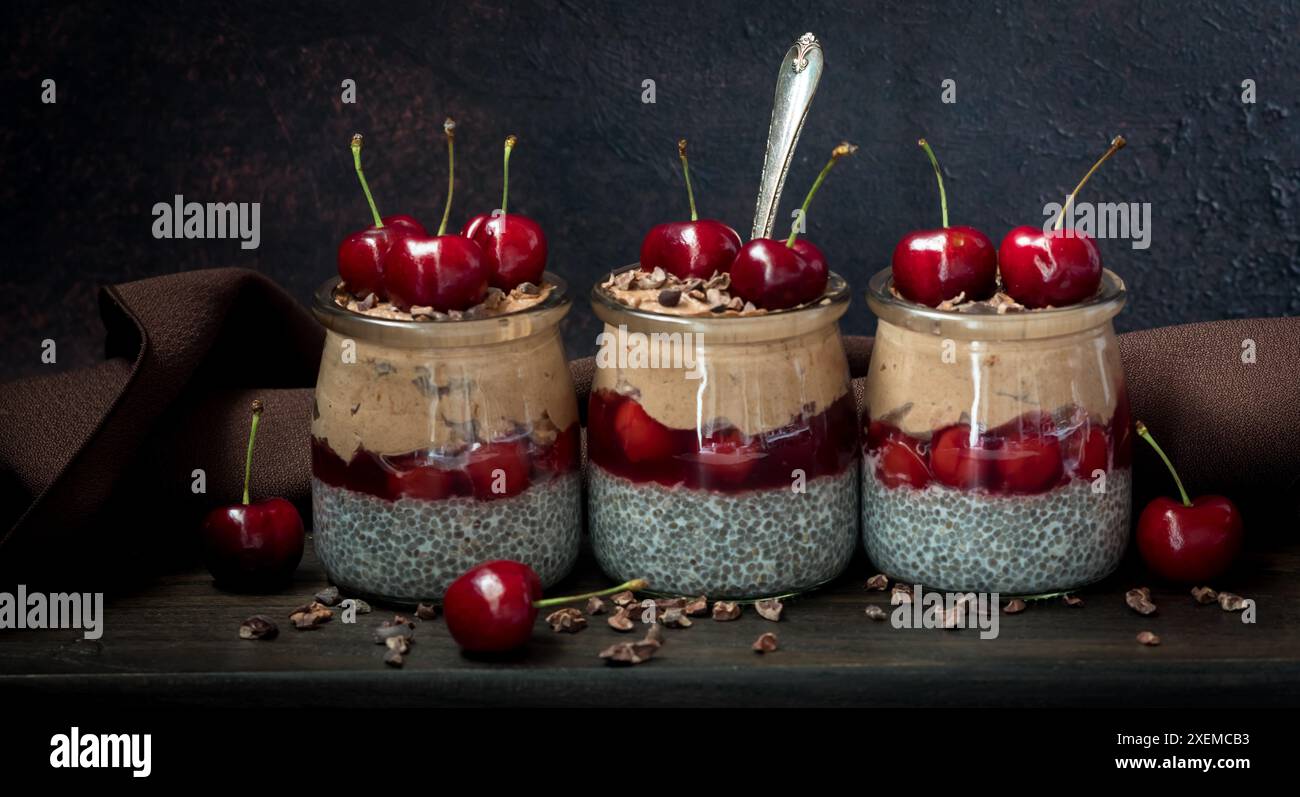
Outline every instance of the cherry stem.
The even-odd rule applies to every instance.
[[[678,143],[679,158],[681,162],[687,190],[689,203],[690,207],[691,221],[697,221],[698,217],[694,195],[690,178],[687,155],[687,139],[680,139]]]
[[[374,218],[374,226],[379,229],[384,227],[381,216],[372,195],[362,169],[361,162],[362,134],[356,133],[352,138],[350,147],[353,155],[355,169]]]
[[[793,247],[805,219],[807,211],[814,196],[832,168],[839,159],[852,154],[857,151],[858,147],[847,142],[841,142],[833,151],[830,159],[820,172],[805,198],[796,221],[786,242],[787,247]]]
[[[449,116],[444,123],[444,130],[447,142],[449,166],[448,187],[448,193],[443,216],[436,236],[443,236],[448,225],[454,190],[454,149],[455,121]]]
[[[503,161],[503,194],[500,211],[502,216],[506,215],[508,195],[509,160],[514,147],[517,143],[517,137],[514,135],[509,135],[505,141]]]
[[[941,202],[942,224],[945,229],[949,227],[948,207],[945,188],[939,164],[935,155],[931,147],[926,140],[923,138],[918,141],[918,145],[923,149],[933,168],[938,184],[938,188]]]
[[[535,601],[533,605],[539,609],[594,597],[601,597],[625,591],[639,591],[648,588],[648,582],[644,579],[633,579],[617,586],[594,592],[571,596],[551,598]]]
[[[1139,420],[1135,424],[1136,433],[1149,444],[1153,447],[1165,464],[1173,477],[1178,488],[1184,506],[1190,507],[1192,504],[1181,480],[1172,462],[1155,440],[1143,422]]]
[[[1054,226],[1055,230],[1061,230],[1068,211],[1072,206],[1078,193],[1102,164],[1118,151],[1126,146],[1126,141],[1122,135],[1116,135],[1112,141],[1108,149],[1091,168],[1068,196],[1062,208]]]
[[[256,433],[264,406],[262,400],[258,399],[252,402],[252,410],[253,414],[246,454],[243,494],[242,503],[247,506],[250,502],[250,487],[251,467]]]

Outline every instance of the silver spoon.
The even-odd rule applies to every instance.
[[[821,45],[811,32],[804,34],[791,46],[782,63],[778,78],[751,238],[770,238],[780,197],[800,134],[824,67],[824,60]]]

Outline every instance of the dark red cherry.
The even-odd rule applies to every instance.
[[[741,246],[740,236],[735,230],[719,221],[698,218],[686,153],[687,141],[682,139],[677,143],[687,190],[691,220],[687,222],[673,222],[655,225],[643,239],[640,252],[640,268],[648,271],[658,267],[682,279],[696,278],[707,279],[717,272],[727,272]]]
[[[984,440],[967,424],[957,424],[946,428],[935,434],[930,444],[930,470],[938,481],[951,487],[970,490],[982,488],[992,489],[997,484],[997,470],[993,457],[994,452],[985,447],[992,441]]]
[[[772,310],[794,307],[817,298],[825,291],[827,280],[825,261],[811,262],[785,242],[768,239],[756,239],[744,245],[730,267],[732,294],[761,308]]]
[[[509,194],[509,160],[518,137],[511,135],[506,138],[503,162],[503,195],[500,209],[491,213],[475,216],[462,228],[461,235],[475,241],[483,251],[491,285],[507,292],[525,282],[542,285],[548,251],[546,238],[539,224],[526,216],[507,213]]]
[[[996,289],[997,255],[991,240],[979,230],[965,226],[949,226],[946,193],[937,159],[924,138],[919,143],[933,166],[940,193],[943,228],[911,232],[898,242],[893,254],[891,268],[895,289],[907,299],[933,307],[964,294],[964,299],[979,300],[990,298]]]

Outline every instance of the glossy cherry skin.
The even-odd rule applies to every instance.
[[[408,215],[400,215],[385,218],[383,228],[371,226],[347,236],[341,243],[338,252],[338,272],[348,290],[355,295],[363,298],[372,292],[381,300],[387,299],[387,292],[383,282],[383,274],[386,257],[396,242],[401,238],[414,235],[423,236],[427,234],[418,221]]]
[[[980,231],[966,225],[946,228],[911,232],[898,242],[891,261],[894,286],[906,299],[933,307],[964,293],[966,299],[981,300],[991,297],[996,289],[997,252],[991,240]]]
[[[458,235],[444,235],[435,237],[410,236],[400,239],[390,251],[385,263],[384,280],[390,299],[399,309],[408,310],[413,306],[429,306],[438,311],[465,310],[483,301],[486,295],[489,277],[481,249],[476,243]]]
[[[1045,233],[1040,227],[1020,226],[1008,233],[999,246],[998,257],[1003,284],[1007,294],[1024,306],[1034,308],[1067,306],[1088,299],[1097,293],[1102,274],[1101,258],[1094,240],[1085,234],[1068,230],[1053,230]]]
[[[930,473],[924,448],[922,443],[899,431],[893,431],[886,434],[877,451],[876,477],[889,488],[907,486],[919,489],[923,488],[930,482]]]
[[[236,504],[214,508],[205,518],[200,532],[204,561],[218,584],[242,588],[272,586],[284,581],[294,572],[303,555],[305,536],[302,520],[292,503],[278,496],[249,504]]]
[[[635,401],[626,401],[619,406],[614,416],[613,427],[619,445],[628,461],[634,463],[665,459],[673,455],[674,449],[671,431],[661,423],[653,418]]]
[[[789,308],[814,300],[825,291],[828,278],[825,259],[817,249],[806,243],[800,248],[788,247],[785,242],[771,239],[756,239],[744,244],[730,268],[732,293],[759,307],[771,310]]]
[[[1242,547],[1243,523],[1237,507],[1226,497],[1212,495],[1195,498],[1190,507],[1164,496],[1154,499],[1145,507],[1139,518],[1136,535],[1138,548],[1143,560],[1155,574],[1171,582],[1189,583],[1203,583],[1224,573]]]
[[[474,450],[469,456],[467,468],[475,497],[481,500],[492,500],[517,495],[529,486],[530,466],[527,444],[521,439],[487,443]]]
[[[489,284],[507,292],[525,281],[541,286],[548,256],[547,240],[539,224],[525,215],[496,213],[475,215],[462,229],[461,235],[477,243],[483,251],[484,261],[489,271]]]
[[[650,270],[660,267],[682,279],[696,278],[707,279],[717,272],[727,272],[741,248],[740,236],[735,230],[719,221],[703,219],[695,221],[663,223],[652,228],[643,240],[640,253],[640,264],[643,269]]]
[[[504,652],[523,646],[530,639],[538,612],[534,603],[542,597],[542,583],[535,571],[525,564],[508,560],[495,560],[478,565],[457,578],[445,591],[443,609],[448,631],[459,646],[465,651],[483,653]]]

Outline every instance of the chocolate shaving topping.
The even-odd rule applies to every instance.
[[[1138,643],[1148,646],[1157,646],[1161,644],[1160,637],[1153,632],[1145,630],[1137,634],[1136,639]]]
[[[752,645],[752,649],[756,652],[761,654],[772,652],[778,649],[778,640],[775,634],[771,632],[767,632],[760,635]]]
[[[607,610],[605,602],[600,597],[592,597],[588,599],[586,606],[586,614],[591,615],[597,615],[604,614]]]
[[[533,296],[541,294],[541,287],[531,282],[525,281],[516,286],[515,290],[524,295]]]
[[[887,614],[881,607],[874,605],[870,605],[865,608],[865,613],[867,617],[874,621],[883,621],[887,618]]]
[[[884,574],[877,574],[870,577],[866,583],[866,589],[874,591],[883,591],[887,589],[889,585],[889,578]]]
[[[1006,614],[1016,614],[1022,612],[1027,608],[1027,604],[1023,600],[1016,598],[1017,599],[1012,599],[1003,607],[1002,611]]]
[[[1142,615],[1151,615],[1157,611],[1156,605],[1151,601],[1149,588],[1143,587],[1128,590],[1125,595],[1125,602],[1127,606]]]
[[[239,628],[240,639],[269,640],[278,636],[278,628],[272,619],[265,615],[254,615],[243,621]]]
[[[431,604],[423,603],[418,603],[416,610],[416,617],[423,621],[430,621],[436,619],[438,615],[438,611],[437,607]]]
[[[676,307],[680,302],[683,292],[679,289],[667,289],[661,290],[658,296],[658,300],[659,304],[665,307]]]
[[[1218,601],[1221,608],[1225,611],[1242,611],[1245,607],[1245,600],[1242,596],[1229,592],[1220,592],[1218,595]]]
[[[1218,598],[1218,593],[1212,588],[1207,585],[1202,587],[1193,587],[1191,593],[1196,603],[1202,605],[1206,605],[1217,602]]]
[[[554,632],[577,633],[587,627],[588,621],[578,609],[570,607],[566,607],[551,613],[545,619]]]
[[[720,622],[731,621],[739,618],[742,612],[741,606],[737,602],[723,601],[713,603],[712,614],[713,619]]]
[[[772,598],[758,601],[754,604],[756,612],[765,619],[775,622],[780,621],[784,606],[779,599]]]

